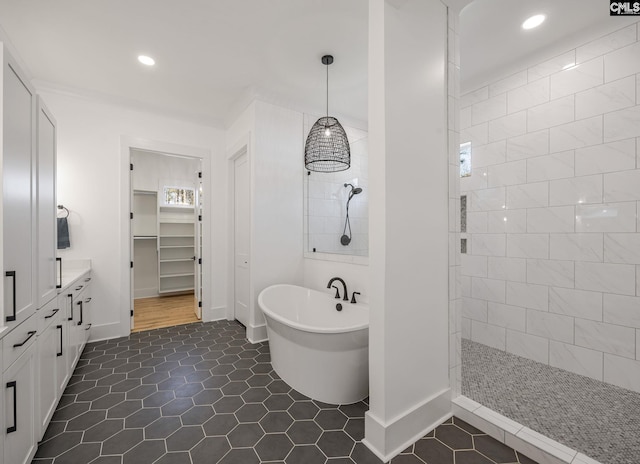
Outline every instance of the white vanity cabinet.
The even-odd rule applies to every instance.
[[[35,92],[4,47],[0,47],[2,55],[2,126],[2,196],[3,290],[4,324],[10,328],[17,326],[35,312],[37,303],[36,290],[35,256],[36,250],[36,204],[35,191],[36,173],[35,120],[36,106]]]
[[[85,345],[89,337],[91,325],[91,312],[92,300],[90,288],[91,280],[90,274],[85,274],[72,282],[58,297],[60,305],[66,317],[62,324],[66,326],[68,341],[64,356],[67,364],[67,369],[71,373],[75,367]]]

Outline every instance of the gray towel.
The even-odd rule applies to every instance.
[[[57,218],[57,234],[58,238],[57,249],[62,249],[69,248],[70,246],[69,231],[67,218],[66,217],[62,218]]]

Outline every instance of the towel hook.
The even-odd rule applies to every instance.
[[[64,210],[66,213],[66,215],[62,217],[64,218],[67,218],[69,216],[70,212],[64,205],[57,205],[57,208],[60,210]]]

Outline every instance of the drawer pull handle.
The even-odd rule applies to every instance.
[[[45,319],[48,319],[53,317],[59,310],[59,308],[55,308],[57,309],[54,309],[50,315],[46,316],[45,315]]]
[[[92,298],[91,297],[87,298],[84,302],[84,303],[88,303],[91,302]]]
[[[83,302],[82,300],[77,303],[80,307],[80,319],[77,325],[80,326],[83,324]]]
[[[81,285],[77,287],[76,286],[75,291],[77,291],[81,290],[81,289],[85,286]]]
[[[57,286],[55,287],[59,289],[62,288],[62,258],[60,257],[56,257],[56,260],[59,264],[59,283],[55,285]]]
[[[73,310],[73,294],[68,294],[67,297],[69,298],[70,302],[70,307],[71,313],[70,317],[68,317],[67,321],[71,321],[74,319]]]
[[[14,389],[13,394],[13,421],[14,425],[7,428],[7,434],[12,433],[17,431],[17,381],[12,381],[6,383],[6,389],[12,388]]]
[[[19,343],[13,345],[13,348],[21,347],[27,343],[36,333],[36,331],[29,331],[28,334],[28,336],[23,342]]]
[[[63,326],[61,325],[57,325],[56,328],[60,330],[60,352],[55,354],[57,355],[55,356],[59,357],[63,355]]]
[[[88,325],[85,329],[86,330],[90,330],[92,325],[91,323],[89,324]]]
[[[16,300],[16,272],[14,271],[6,271],[5,276],[7,277],[11,277],[12,279],[13,302],[12,305],[13,314],[11,316],[7,316],[6,318],[6,322],[16,321],[16,305],[17,307]]]
[[[92,278],[90,277],[88,278],[87,278],[83,281],[86,282],[90,282]]]

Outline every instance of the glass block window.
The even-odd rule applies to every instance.
[[[175,187],[169,187],[165,186],[163,192],[163,197],[165,205],[174,206],[193,207],[195,204],[195,190],[191,188]]]
[[[467,142],[460,145],[460,177],[467,177],[471,175],[471,142]]]

